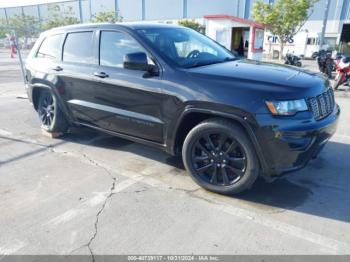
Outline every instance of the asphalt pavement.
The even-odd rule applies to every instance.
[[[312,161],[306,168],[288,175],[269,184],[259,179],[250,191],[237,197],[229,197],[208,192],[197,186],[184,171],[181,159],[170,156],[161,151],[84,128],[73,129],[71,133],[62,138],[52,139],[42,133],[37,115],[26,98],[18,61],[10,58],[8,53],[0,51],[0,255],[25,254],[170,254],[350,254],[350,101],[347,90],[336,92],[336,100],[342,111],[338,130],[317,159]]]

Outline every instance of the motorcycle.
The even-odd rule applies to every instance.
[[[335,64],[334,62],[335,66],[335,70],[333,71],[336,71],[336,65],[338,65],[342,59],[346,58],[346,56],[342,54],[338,53],[337,52],[335,59]]]
[[[293,54],[287,53],[285,57],[285,64],[287,65],[291,65],[295,66],[300,67],[302,66],[301,59],[300,57]]]
[[[318,65],[320,72],[324,73],[328,78],[332,78],[332,72],[334,68],[334,64],[335,64],[331,53],[324,50],[321,50],[318,55],[317,60]]]
[[[345,57],[345,58],[338,60],[336,66],[336,75],[335,79],[334,88],[336,90],[342,85],[347,83],[349,86],[350,82],[350,57]]]
[[[319,55],[319,52],[317,51],[315,52],[313,52],[311,56],[312,59],[316,59]]]

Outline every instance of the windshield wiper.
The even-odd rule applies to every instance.
[[[223,62],[234,61],[239,59],[236,57],[227,57],[223,60],[225,61],[221,61]]]
[[[185,67],[186,68],[192,68],[204,66],[209,65],[221,63],[237,60],[237,58],[229,57],[227,57],[223,60],[207,61],[198,61],[193,64],[190,65]]]
[[[214,64],[222,62],[220,61],[200,61],[196,62],[188,66],[185,67],[187,68],[192,68],[204,66]]]

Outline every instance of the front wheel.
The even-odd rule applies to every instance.
[[[67,121],[63,113],[59,107],[56,97],[52,94],[50,90],[42,90],[40,93],[37,110],[39,117],[41,121],[42,127],[45,131],[52,133],[65,133],[69,126]]]
[[[296,63],[297,68],[298,67],[302,67],[302,63],[299,61],[297,62]]]
[[[184,165],[194,181],[201,186],[211,191],[223,194],[237,194],[250,188],[257,178],[259,173],[259,163],[253,146],[250,140],[245,133],[242,128],[227,120],[221,119],[209,119],[199,124],[190,131],[185,140],[183,147],[182,154]]]

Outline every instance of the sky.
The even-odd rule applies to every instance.
[[[0,0],[0,8],[7,7],[12,7],[28,5],[41,4],[46,3],[57,2],[61,2],[65,0]]]

